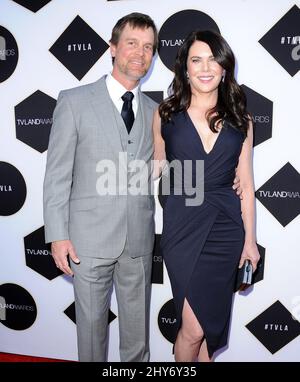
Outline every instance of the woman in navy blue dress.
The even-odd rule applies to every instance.
[[[253,129],[250,117],[246,109],[246,100],[242,90],[234,78],[235,59],[231,49],[222,36],[212,31],[194,31],[186,38],[177,55],[175,66],[175,76],[170,88],[171,94],[160,106],[154,120],[155,159],[169,162],[170,194],[164,197],[163,226],[161,245],[163,255],[170,279],[177,315],[178,330],[175,345],[175,361],[211,361],[214,352],[227,344],[233,292],[237,269],[246,259],[250,260],[255,271],[259,257],[255,233],[255,202],[252,169],[252,155]],[[240,186],[244,193],[241,201],[232,188],[235,171],[240,179]],[[191,189],[197,192],[200,203],[192,203]],[[197,163],[203,163],[202,174],[197,169]],[[185,166],[188,160],[191,166]],[[176,159],[177,166],[172,165]]]

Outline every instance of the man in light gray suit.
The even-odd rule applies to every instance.
[[[138,89],[139,81],[148,71],[157,47],[157,32],[154,22],[149,16],[137,12],[121,18],[113,28],[110,47],[113,60],[112,73],[91,84],[64,91],[59,94],[50,137],[44,186],[44,214],[46,242],[52,242],[52,254],[57,267],[69,275],[74,275],[74,284],[79,361],[105,361],[107,357],[107,334],[110,291],[114,282],[117,300],[120,332],[120,361],[149,361],[149,316],[152,254],[154,237],[154,201],[152,195],[130,193],[131,181],[136,174],[130,164],[131,160],[140,160],[149,168],[153,153],[152,120],[156,104]],[[105,164],[115,164],[117,192],[106,192]],[[146,181],[149,190],[152,177],[150,173]]]

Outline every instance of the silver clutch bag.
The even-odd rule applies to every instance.
[[[252,282],[253,268],[251,263],[250,260],[245,260],[245,261],[242,267],[238,269],[237,274],[235,286],[235,290],[244,290],[251,285]]]

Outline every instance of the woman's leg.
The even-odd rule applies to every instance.
[[[212,360],[209,356],[208,354],[207,343],[205,338],[201,344],[199,352],[197,358],[199,362],[212,362]]]
[[[182,324],[177,336],[174,349],[176,362],[193,362],[198,358],[201,351],[204,351],[205,348],[202,348],[204,333],[196,317],[187,300],[185,298],[184,302],[182,314]],[[204,355],[202,355],[202,352],[200,357],[204,359]]]

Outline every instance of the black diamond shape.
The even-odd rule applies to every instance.
[[[258,250],[260,255],[260,259],[257,265],[257,269],[256,270],[253,274],[251,285],[252,285],[264,279],[264,274],[265,254],[265,248],[257,244]],[[246,291],[240,291],[241,294],[248,294],[248,289],[247,287]],[[238,290],[236,286],[235,287],[234,291],[237,292]]]
[[[289,162],[284,166],[275,174],[262,186],[255,193],[257,198],[279,222],[284,227],[300,214],[300,175]]]
[[[272,122],[273,106],[273,102],[268,99],[245,85],[241,85],[246,95],[247,99],[247,108],[252,115],[253,119],[254,129],[254,147],[272,137]]]
[[[257,245],[260,256],[260,259],[257,265],[257,270],[254,272],[252,280],[252,284],[256,283],[262,280],[263,280],[264,276],[265,257],[265,248],[258,244]]]
[[[154,283],[159,284],[163,284],[163,261],[162,254],[160,248],[160,243],[161,235],[156,233],[155,238],[154,250],[153,252],[152,271],[151,282]]]
[[[47,150],[52,123],[52,117],[54,109],[56,105],[56,100],[53,98],[38,90],[15,107],[16,138],[20,140],[41,153]]]
[[[300,15],[300,9],[295,5],[258,41],[279,63],[292,77],[299,71],[300,67],[299,53],[300,47],[299,35]]]
[[[64,313],[76,324],[76,319],[75,306],[75,302],[73,302],[73,303],[69,305],[69,307],[65,309]],[[108,320],[108,324],[109,324],[117,317],[109,308]]]
[[[71,321],[76,324],[76,320],[75,307],[75,302],[74,302],[68,306],[65,310],[64,312]]]
[[[143,93],[149,97],[155,102],[159,104],[163,101],[163,91],[143,91]]]
[[[277,301],[268,308],[253,320],[246,325],[246,327],[269,351],[273,354],[285,346],[300,334],[300,325],[299,321],[295,320],[289,311],[282,305],[280,301]]]
[[[104,53],[108,49],[109,45],[79,16],[76,17],[49,50],[78,80],[81,80],[84,76]]]
[[[51,280],[63,274],[56,266],[51,254],[51,245],[45,243],[44,227],[41,227],[24,238],[25,255],[26,261],[26,265],[30,268],[34,270],[49,280]]]
[[[31,11],[35,13],[38,11],[48,3],[52,0],[12,0],[15,2]]]

